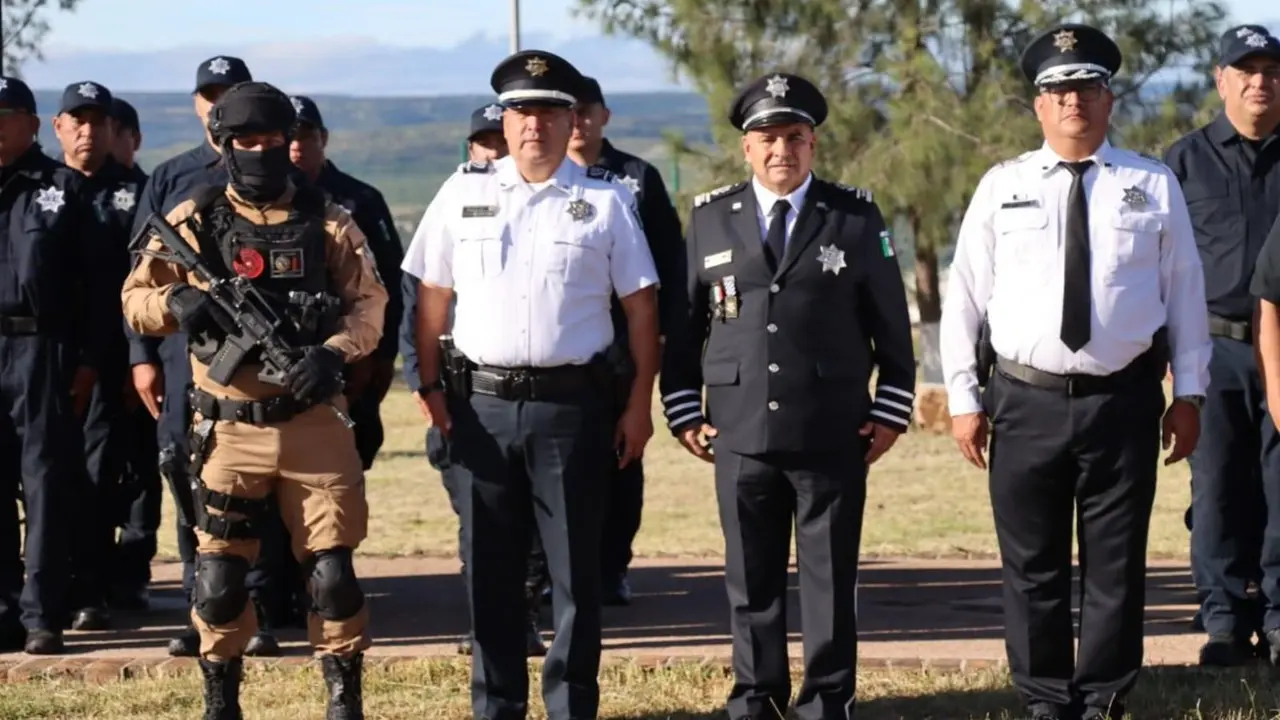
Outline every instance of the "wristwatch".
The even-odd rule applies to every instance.
[[[1188,395],[1184,396],[1175,397],[1175,400],[1183,401],[1194,406],[1198,411],[1202,409],[1205,399],[1205,395]]]
[[[428,395],[433,392],[445,390],[444,384],[442,378],[437,378],[434,382],[429,384],[420,386],[416,391],[419,396],[425,400]]]

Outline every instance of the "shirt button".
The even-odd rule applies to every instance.
[[[777,293],[780,291],[780,287],[777,283],[771,285],[769,289],[771,293]]]
[[[767,406],[770,411],[776,411],[780,404],[776,401],[769,401]]]
[[[777,333],[777,327],[774,323],[769,323],[766,327],[767,332],[772,333]]]
[[[767,366],[769,373],[777,373],[779,370],[779,366],[775,363],[771,363]]]

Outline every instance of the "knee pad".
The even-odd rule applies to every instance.
[[[354,617],[364,606],[364,596],[354,571],[351,548],[335,548],[318,552],[313,562],[311,577],[311,593],[314,612],[321,618],[331,621],[339,621]]]
[[[195,581],[194,604],[196,614],[204,621],[215,626],[230,623],[240,616],[249,600],[249,595],[246,580],[250,565],[246,558],[223,554],[199,555]]]

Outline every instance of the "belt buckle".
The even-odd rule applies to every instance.
[[[506,379],[507,390],[509,395],[514,399],[528,399],[528,395],[532,388],[532,377],[530,373],[525,370],[514,370],[509,373]]]
[[[1081,389],[1076,377],[1069,375],[1065,377],[1066,387],[1066,395],[1069,397],[1073,397],[1077,396],[1077,390]]]

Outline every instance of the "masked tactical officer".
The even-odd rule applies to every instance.
[[[1165,465],[1186,458],[1195,446],[1210,354],[1203,276],[1186,204],[1176,177],[1163,163],[1111,146],[1106,139],[1113,100],[1108,81],[1121,65],[1121,51],[1105,33],[1085,25],[1065,24],[1038,35],[1024,50],[1020,66],[1038,92],[1034,106],[1046,140],[1043,147],[993,167],[979,183],[960,229],[941,324],[942,359],[955,438],[965,459],[984,470],[988,417],[991,424],[990,492],[1003,567],[1005,634],[1013,680],[1036,720],[1119,718],[1142,665],[1146,546],[1161,444],[1174,447]],[[1078,660],[1074,647],[1071,605],[1073,520],[1078,518],[1082,595]],[[994,354],[994,370],[980,395],[979,347],[984,358]],[[1161,381],[1171,363],[1174,399],[1166,412]],[[990,342],[980,342],[986,317]]]
[[[157,551],[157,532],[160,525],[163,493],[157,465],[158,447],[156,422],[133,389],[131,380],[123,398],[122,436],[123,458],[125,469],[121,487],[126,491],[120,520],[121,530],[116,547],[109,601],[115,607],[128,610],[145,610],[149,604],[148,587],[151,577],[150,564]],[[145,186],[148,176],[135,162],[135,155],[141,145],[142,137],[138,115],[132,104],[113,94],[110,113],[114,127],[111,154],[133,186],[134,206],[127,211],[131,228],[138,195]],[[128,204],[126,193],[121,198],[121,204]]]
[[[574,133],[570,141],[569,156],[581,165],[605,167],[636,196],[641,223],[660,278],[659,300],[660,335],[676,320],[670,316],[680,308],[683,290],[678,282],[671,282],[683,262],[684,249],[679,217],[668,195],[660,173],[643,159],[618,150],[603,136],[610,114],[597,79],[586,77],[577,96]],[[603,602],[607,605],[629,605],[631,598],[631,589],[626,577],[632,554],[632,544],[641,524],[644,482],[642,461],[638,459],[624,467],[613,469],[610,480],[610,506],[606,515],[602,557]],[[615,297],[613,306],[616,352],[621,361],[627,357],[625,314]],[[619,374],[619,410],[623,409],[630,387],[630,368],[622,361]]]
[[[71,627],[78,630],[101,630],[110,625],[105,604],[112,571],[115,530],[126,500],[120,483],[124,468],[123,394],[128,374],[123,318],[113,301],[110,342],[103,349],[93,394],[84,422],[85,455],[89,484],[76,494],[77,521],[70,523],[73,584],[70,596],[75,611]],[[107,264],[95,268],[107,288],[121,285],[130,268],[128,246],[139,184],[110,155],[112,129],[109,117],[113,97],[107,88],[90,80],[70,84],[64,89],[58,114],[51,121],[62,148],[64,163],[85,178],[81,189],[91,215],[93,241],[99,244],[99,258]]]
[[[1254,303],[1247,286],[1266,235],[1280,213],[1280,91],[1280,42],[1259,25],[1231,28],[1222,37],[1215,76],[1225,109],[1214,121],[1177,141],[1164,157],[1179,179],[1186,197],[1203,264],[1213,347],[1206,401],[1201,413],[1202,435],[1192,458],[1192,567],[1202,605],[1200,617],[1209,638],[1201,652],[1202,665],[1237,665],[1266,652],[1266,643],[1251,646],[1252,634],[1262,634],[1262,610],[1248,595],[1247,586],[1258,581],[1263,593],[1274,587],[1272,625],[1280,628],[1280,438],[1265,411],[1263,387],[1252,348]],[[1273,537],[1264,560],[1268,534]]]
[[[6,498],[0,510],[0,650],[9,651],[24,647],[29,654],[50,654],[62,651],[62,629],[67,621],[68,563],[68,521],[84,483],[82,417],[89,403],[111,330],[111,296],[101,254],[103,245],[88,209],[84,207],[82,177],[46,155],[35,140],[39,127],[34,95],[18,78],[0,78],[0,240],[0,257],[7,258],[0,276],[0,394],[7,416],[0,430],[0,498]],[[21,493],[25,518],[25,543],[20,547],[16,498]]]
[[[776,718],[790,700],[786,622],[787,568],[793,517],[799,558],[806,676],[795,703],[798,715],[808,718],[844,718],[854,701],[857,567],[868,466],[886,452],[909,424],[914,394],[915,368],[906,295],[885,221],[869,192],[824,181],[811,174],[818,128],[828,115],[823,93],[803,77],[777,72],[747,85],[733,102],[728,119],[743,133],[742,150],[754,173],[753,180],[708,192],[696,198],[687,236],[685,319],[668,333],[662,375],[663,402],[670,429],[691,453],[715,464],[715,480],[726,547],[726,582],[730,602],[736,681],[727,704],[733,720]],[[874,399],[867,393],[872,366],[879,369]],[[702,413],[701,388],[707,386],[707,412]]]
[[[543,697],[552,720],[597,716],[600,645],[600,541],[607,488],[598,481],[607,463],[637,460],[652,432],[649,410],[658,351],[653,263],[637,222],[633,198],[603,170],[584,168],[565,158],[580,75],[567,61],[550,53],[523,50],[500,62],[490,80],[504,109],[503,125],[511,155],[495,163],[493,172],[457,172],[446,181],[420,224],[424,273],[419,305],[418,360],[422,395],[431,420],[447,438],[450,468],[459,482],[474,638],[472,698],[476,716],[500,720],[526,716],[527,694],[523,617],[510,611],[522,601],[532,515],[546,552],[552,582],[555,637],[544,665]],[[614,292],[623,300],[637,372],[629,404],[620,423],[607,397],[613,378],[604,353],[614,339],[608,304]],[[442,365],[438,347],[455,297],[454,349]]]
[[[389,209],[381,193],[375,188],[338,169],[325,153],[329,134],[316,103],[307,96],[293,96],[292,100],[299,117],[299,128],[291,146],[291,159],[308,182],[317,185],[333,201],[347,209],[367,239],[381,277],[390,291],[400,287],[400,265],[404,256],[402,244]],[[393,379],[397,342],[396,332],[386,332],[376,352],[347,370],[346,393],[351,403],[357,443],[365,470],[370,469],[385,437],[379,409]],[[399,326],[403,310],[400,292],[392,292],[384,327],[394,330]]]
[[[186,337],[180,331],[165,338],[131,338],[130,348],[133,382],[141,398],[160,425],[161,471],[173,476],[179,487],[186,487],[186,436],[190,423],[189,392],[191,388],[191,374]],[[134,231],[140,230],[140,223],[152,213],[167,214],[201,186],[226,184],[226,170],[210,137],[205,142],[157,166],[140,196]],[[288,591],[281,586],[281,562],[287,548],[279,522],[271,518],[262,529],[262,549],[249,580],[255,606],[259,609],[258,635],[252,640],[246,654],[269,656],[280,654],[278,643],[270,631],[272,621],[281,619],[266,610],[284,606]],[[197,69],[193,99],[196,115],[205,126],[210,107],[231,85],[252,79],[243,60],[230,56],[216,56],[201,63]],[[183,586],[188,595],[194,590],[195,538],[191,528],[179,524],[177,533],[179,553],[183,560]],[[189,628],[168,643],[171,656],[195,656],[199,644],[195,628]]]
[[[427,410],[419,391],[421,387],[417,349],[417,299],[422,276],[426,274],[423,255],[426,241],[426,225],[420,225],[405,254],[402,270],[401,292],[405,309],[399,332],[404,378],[424,414]],[[467,173],[491,173],[494,169],[492,160],[507,157],[506,140],[502,133],[502,106],[491,104],[473,111],[469,138],[469,162],[459,166],[457,171]],[[526,578],[526,606],[529,619],[526,634],[526,651],[528,656],[543,656],[547,652],[538,629],[539,612],[543,594],[549,587],[546,557],[536,530],[531,535],[531,549]],[[439,472],[453,509],[459,519],[459,555],[464,583],[467,577],[466,557],[469,553],[466,547],[467,535],[458,475],[450,471],[447,441],[437,426],[428,427],[425,445],[428,462]],[[473,637],[469,632],[458,644],[458,654],[470,655],[473,647]],[[452,326],[452,304],[447,329]]]
[[[243,650],[256,629],[256,616],[247,594],[246,577],[259,545],[254,533],[260,519],[275,508],[263,500],[275,492],[299,561],[307,568],[312,602],[308,636],[320,655],[330,694],[330,718],[361,718],[360,683],[362,651],[368,647],[368,610],[352,564],[352,553],[366,535],[367,514],[361,465],[352,434],[339,417],[342,366],[374,351],[381,333],[387,295],[352,217],[313,188],[294,189],[288,143],[297,117],[288,96],[269,84],[248,82],[231,87],[209,112],[209,131],[226,161],[231,183],[202,190],[167,215],[221,277],[233,272],[247,278],[285,322],[285,337],[300,350],[300,359],[284,379],[285,390],[262,379],[263,366],[251,353],[226,386],[214,382],[208,364],[219,352],[232,323],[191,274],[162,257],[145,255],[124,284],[125,318],[139,334],[167,334],[183,327],[193,345],[193,391],[192,472],[198,483],[197,526],[199,561],[192,619],[201,634],[200,665],[206,677],[206,718],[239,718],[238,694]],[[329,300],[336,301],[334,318],[322,310]]]

